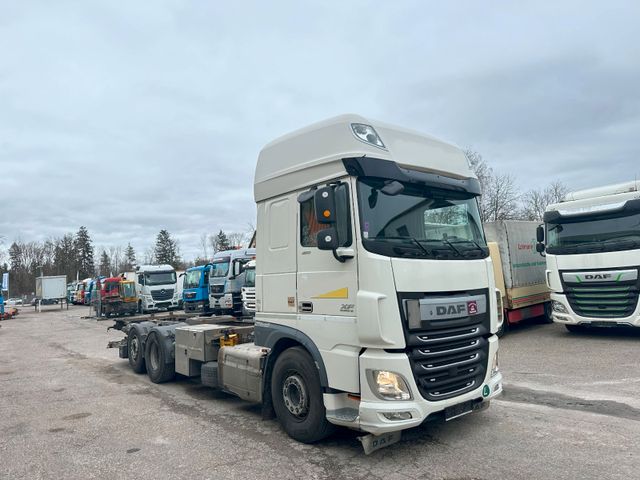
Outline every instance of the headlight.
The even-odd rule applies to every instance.
[[[407,400],[411,399],[411,393],[404,379],[401,375],[393,372],[376,370],[367,370],[369,384],[372,390],[377,397],[384,400]]]
[[[493,358],[491,369],[491,377],[493,377],[498,374],[499,370],[499,353],[497,350]]]
[[[565,314],[569,313],[568,312],[565,306],[560,302],[554,300],[553,302],[552,300],[552,310],[557,313]]]

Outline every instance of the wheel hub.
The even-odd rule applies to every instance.
[[[284,380],[282,391],[284,403],[289,412],[296,417],[305,417],[308,412],[308,397],[304,381],[298,374],[291,374]]]
[[[137,359],[139,350],[139,346],[137,337],[134,336],[131,340],[130,347],[130,353],[129,353],[132,358]]]

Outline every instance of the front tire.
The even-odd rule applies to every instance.
[[[336,427],[327,421],[320,381],[318,370],[309,354],[302,347],[294,347],[283,352],[276,360],[271,382],[273,406],[279,421],[286,433],[295,440],[304,443],[313,443],[328,437]]]

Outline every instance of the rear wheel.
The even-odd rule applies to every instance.
[[[271,383],[273,404],[277,417],[283,428],[290,437],[303,443],[313,443],[324,439],[334,431],[335,427],[327,421],[318,371],[310,355],[302,347],[294,347],[283,352],[277,359],[275,364]]]
[[[554,323],[553,320],[551,304],[550,302],[545,302],[544,305],[544,315],[542,318],[542,322],[545,323],[549,324]]]
[[[504,336],[507,332],[509,330],[509,326],[508,321],[506,317],[506,315],[504,315],[503,321],[501,326],[497,332],[497,336],[500,338]]]
[[[131,329],[128,334],[128,357],[129,363],[134,372],[139,373],[145,373],[146,369],[144,355],[142,348],[142,341],[141,336],[137,329]]]
[[[151,332],[147,338],[145,349],[145,354],[147,370],[147,374],[153,383],[162,383],[170,380],[175,377],[175,366],[174,362],[167,363],[166,354],[160,339],[156,333]]]

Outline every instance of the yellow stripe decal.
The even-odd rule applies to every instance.
[[[344,299],[348,298],[348,289],[349,288],[345,287],[322,294],[312,297],[318,299]]]

